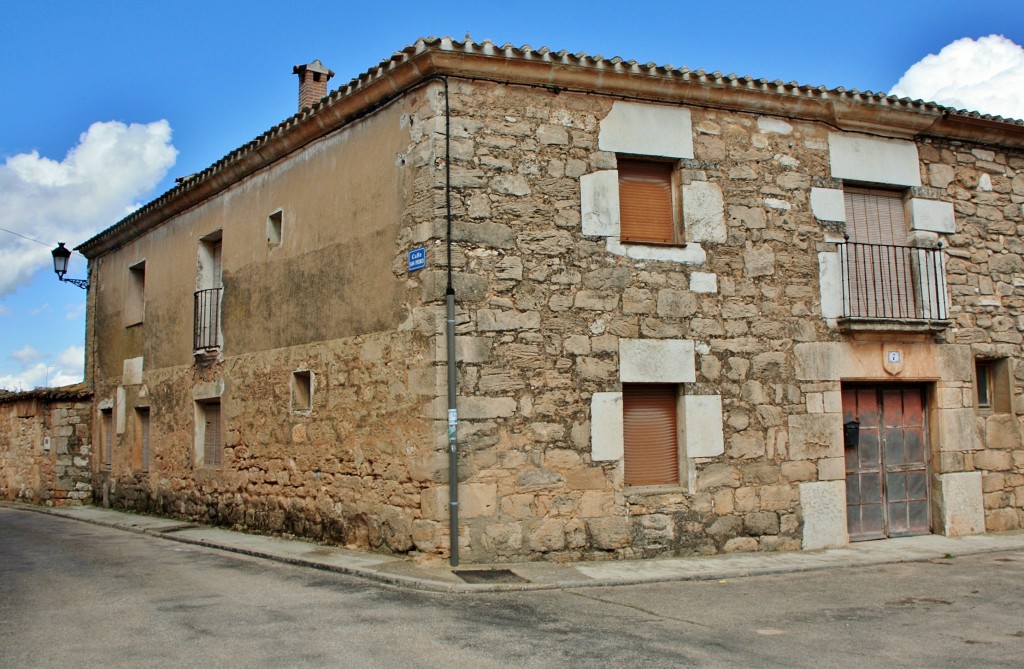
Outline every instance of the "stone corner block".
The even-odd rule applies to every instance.
[[[957,472],[936,475],[935,500],[941,524],[941,532],[947,536],[961,536],[985,533],[984,503],[981,472]]]
[[[620,381],[628,383],[691,383],[695,381],[695,346],[692,340],[620,339]]]
[[[722,404],[721,395],[687,395],[683,397],[685,422],[685,453],[687,458],[715,457],[724,454],[724,438]]]
[[[624,456],[622,392],[599,392],[592,395],[591,402],[591,456],[593,461],[612,461],[619,460]]]
[[[803,549],[808,550],[839,547],[848,545],[848,531],[846,519],[846,482],[842,481],[805,482],[799,485],[800,502],[804,521],[803,536]]]
[[[620,236],[620,208],[618,178],[618,170],[605,170],[580,176],[581,216],[583,234],[595,236]]]
[[[683,186],[683,219],[687,240],[693,242],[725,243],[727,236],[727,227],[725,221],[725,212],[723,195],[719,185],[705,181],[696,181]]]
[[[823,221],[846,222],[845,199],[843,191],[838,189],[812,188],[810,198],[812,212],[816,219]]]
[[[912,198],[909,202],[908,206],[913,229],[916,230],[950,234],[955,232],[955,224],[954,205],[950,202]]]

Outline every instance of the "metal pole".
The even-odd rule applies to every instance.
[[[454,291],[449,289],[446,294],[447,352],[448,418],[449,488],[450,561],[451,567],[459,566],[458,527],[458,453],[457,432],[458,420],[456,404],[455,328],[455,298]]]

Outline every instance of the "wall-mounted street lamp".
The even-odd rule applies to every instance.
[[[87,289],[89,285],[88,279],[77,279],[63,278],[67,271],[69,258],[72,254],[71,250],[65,249],[65,242],[59,242],[57,247],[52,250],[54,266],[54,270],[60,281],[74,284],[80,288]]]

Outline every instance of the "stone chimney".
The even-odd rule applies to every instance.
[[[320,60],[317,59],[306,65],[297,65],[293,67],[293,74],[297,74],[300,80],[299,87],[299,97],[298,106],[299,110],[312,105],[327,95],[327,82],[335,73],[323,65]]]

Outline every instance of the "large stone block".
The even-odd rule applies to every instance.
[[[687,458],[714,457],[724,454],[724,441],[722,403],[721,395],[686,395],[683,399],[685,427],[685,453]]]
[[[939,409],[935,411],[936,418],[935,433],[941,451],[969,451],[976,450],[979,446],[977,424],[975,420],[976,415],[973,409]]]
[[[624,339],[619,340],[620,350],[620,381],[627,383],[690,383],[696,381],[694,341],[688,340]]]
[[[797,380],[820,381],[838,381],[841,377],[842,362],[847,346],[841,343],[828,342],[798,343],[794,348],[794,355],[796,362],[795,369]]]
[[[595,518],[587,520],[587,528],[590,535],[592,545],[597,549],[606,550],[616,550],[630,545],[632,541],[632,533],[631,524],[628,518],[620,517],[605,517],[603,518]]]
[[[624,450],[622,396],[622,392],[599,392],[592,395],[591,402],[591,456],[593,461],[612,461],[622,459]]]
[[[533,311],[522,312],[512,311],[481,309],[477,315],[477,326],[480,331],[532,330],[540,327],[540,317],[539,312]]]
[[[619,237],[620,232],[620,209],[617,170],[605,170],[584,175],[580,178],[582,225],[583,235]]]
[[[938,475],[934,477],[933,496],[941,527],[937,529],[947,536],[961,536],[985,533],[985,519],[982,486],[982,474],[978,472],[957,472]]]
[[[913,230],[919,230],[950,234],[956,231],[953,203],[949,202],[916,198],[911,198],[908,204],[911,217],[911,222]]]
[[[684,159],[694,157],[691,114],[689,109],[683,107],[621,101],[615,101],[607,116],[600,122],[599,147],[602,151]]]
[[[683,220],[687,240],[695,242],[725,243],[727,235],[724,205],[721,188],[716,184],[704,181],[696,181],[683,186]]]
[[[881,138],[852,133],[834,132],[829,134],[829,141],[831,176],[839,179],[916,187],[921,185],[918,149],[913,141]]]
[[[822,221],[845,222],[846,218],[845,209],[845,197],[843,191],[838,189],[812,188],[810,198],[812,212],[817,219]]]
[[[788,422],[790,436],[789,453],[791,460],[807,460],[825,458],[843,457],[842,414],[797,414],[789,417]]]
[[[1012,414],[992,414],[985,419],[985,442],[982,446],[989,449],[1006,450],[1016,450],[1022,448],[1021,429],[1017,417]]]
[[[845,546],[848,542],[848,530],[846,520],[846,481],[827,481],[825,482],[811,482],[799,484],[799,494],[804,524],[803,531],[803,549],[810,550]]]

